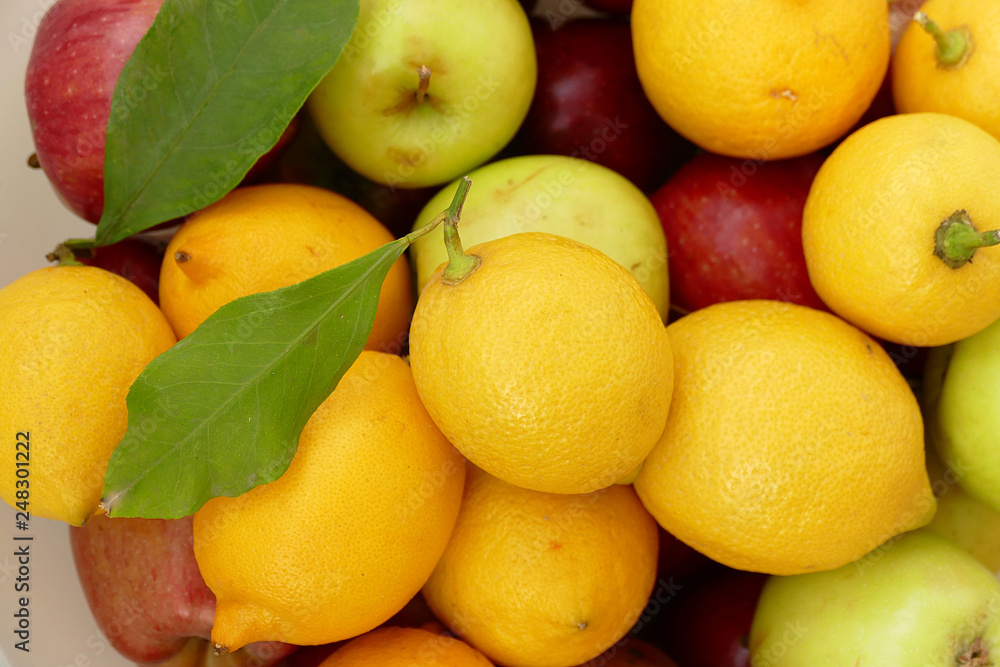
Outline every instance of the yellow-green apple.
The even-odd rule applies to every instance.
[[[958,546],[927,530],[916,530],[891,539],[857,561],[834,570],[790,576],[773,576],[765,584],[756,610],[750,636],[751,666],[796,667],[817,665],[899,667],[984,667],[995,664],[1000,654],[1000,582],[986,567]]]
[[[977,333],[954,344],[933,349],[930,353],[925,371],[924,398],[929,439],[944,463],[960,472],[959,484],[973,497],[995,510],[1000,511],[1000,320]]]
[[[540,231],[560,235],[594,247],[630,270],[665,319],[669,308],[669,285],[666,242],[657,214],[647,197],[630,181],[610,169],[584,159],[551,155],[509,158],[488,164],[470,173],[472,185],[462,210],[459,232],[465,248],[519,232]],[[414,242],[410,249],[418,293],[437,267],[448,260],[440,224],[436,229]],[[445,187],[426,204],[414,224],[414,229],[424,226],[448,206],[458,183]]]
[[[192,517],[172,520],[117,518],[96,515],[84,527],[70,527],[70,545],[80,582],[98,626],[115,649],[125,657],[138,663],[157,663],[172,659],[185,666],[205,656],[215,612],[215,597],[202,578],[194,556]],[[227,656],[226,667],[272,667],[298,647],[278,642],[258,642]]]
[[[993,572],[1000,573],[1000,513],[970,496],[960,485],[963,470],[955,470],[944,465],[933,448],[929,447],[927,453],[927,463],[928,473],[937,502],[937,510],[933,519],[925,528],[952,541],[975,557]]]
[[[373,181],[404,188],[439,185],[462,175],[489,159],[511,140],[529,108],[538,73],[528,16],[516,0],[362,0],[357,26],[337,63],[311,94],[307,105],[324,140],[351,168]]]
[[[137,44],[152,23],[163,0],[58,0],[47,12],[40,23],[30,55],[25,80],[25,99],[38,162],[63,202],[79,216],[95,224],[102,216],[104,199],[103,180],[105,137],[111,109],[111,101],[118,77]],[[145,74],[144,87],[156,87],[169,74],[163,68],[155,68]],[[147,94],[143,89],[128,93],[136,96]]]

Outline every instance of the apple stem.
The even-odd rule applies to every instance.
[[[27,160],[27,164],[30,168],[35,169],[40,169],[41,165],[36,152],[29,156]]]
[[[967,61],[973,50],[973,44],[971,34],[968,28],[964,26],[947,31],[942,31],[940,27],[935,23],[922,11],[917,11],[912,19],[933,37],[936,43],[935,54],[940,66],[946,68],[956,68],[961,66]]]
[[[990,653],[989,649],[985,646],[981,637],[976,637],[966,650],[957,657],[957,664],[966,667],[986,667],[993,664],[989,659]]]
[[[416,93],[417,104],[423,103],[425,98],[428,93],[431,74],[431,70],[426,65],[422,65],[418,67],[419,84]]]
[[[941,223],[935,232],[935,243],[934,254],[942,260],[949,268],[956,269],[970,263],[977,249],[1000,244],[1000,230],[985,232],[977,231],[970,218],[965,210],[958,210]]]

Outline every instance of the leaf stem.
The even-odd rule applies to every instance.
[[[935,233],[935,243],[934,254],[953,270],[971,262],[976,251],[981,248],[1000,244],[1000,230],[981,232],[977,231],[970,218],[965,210],[960,210],[955,212],[940,224]]]
[[[956,68],[961,66],[967,61],[973,50],[973,43],[969,29],[964,26],[947,31],[944,31],[922,11],[917,11],[913,19],[917,23],[929,34],[933,37],[936,43],[935,54],[940,66],[946,68]]]

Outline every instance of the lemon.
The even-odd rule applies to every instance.
[[[2,467],[0,493],[6,502],[35,516],[55,519],[79,526],[97,512],[109,456],[126,432],[128,418],[126,398],[130,386],[148,362],[177,342],[163,314],[142,290],[124,278],[95,267],[63,266],[38,269],[0,289],[0,395],[4,396],[0,416],[0,432],[24,445],[12,446],[11,464]]]

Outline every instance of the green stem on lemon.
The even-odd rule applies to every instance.
[[[47,255],[46,259],[51,262],[58,262],[58,266],[84,266],[81,262],[77,261],[73,250],[70,246],[70,241],[58,244],[55,250]]]
[[[467,176],[461,179],[458,189],[449,209],[444,214],[444,239],[449,258],[449,261],[443,272],[442,282],[449,285],[456,285],[473,273],[481,263],[481,259],[475,255],[469,255],[464,252],[457,228],[462,208],[472,181]]]
[[[944,31],[923,12],[919,10],[914,16],[914,20],[928,33],[933,37],[936,43],[935,54],[940,66],[946,68],[956,68],[962,66],[968,59],[972,52],[974,47],[971,34],[968,28],[964,26]]]
[[[934,254],[953,270],[971,262],[977,249],[1000,244],[1000,230],[981,232],[977,231],[970,218],[965,210],[960,210],[955,212],[940,224],[935,232],[935,243]]]

